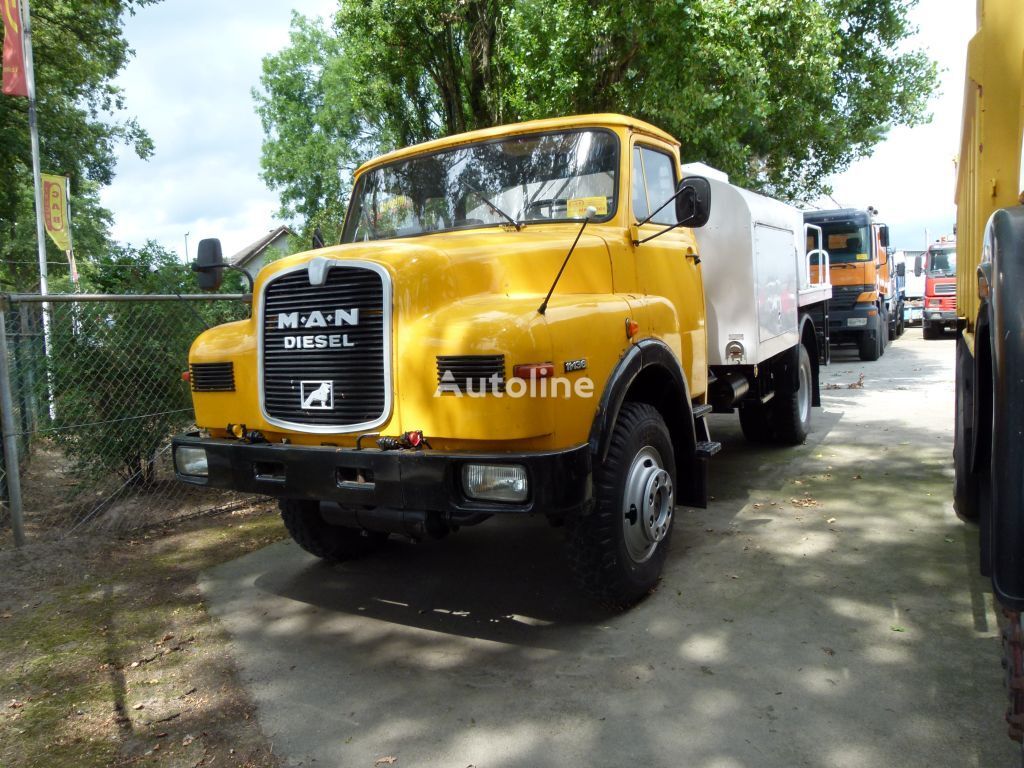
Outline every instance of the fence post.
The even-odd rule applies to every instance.
[[[6,327],[8,303],[4,301],[0,306],[0,423],[2,427],[4,461],[6,466],[8,498],[15,547],[21,547],[25,544],[18,450],[17,442],[18,434],[15,428],[10,376],[9,354]]]

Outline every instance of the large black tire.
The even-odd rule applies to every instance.
[[[922,332],[924,340],[933,340],[939,337],[942,330],[925,320],[922,320]]]
[[[339,561],[356,558],[367,554],[379,548],[389,536],[385,533],[333,525],[325,521],[321,515],[319,502],[312,501],[284,499],[279,504],[282,519],[293,540],[303,549],[311,554],[329,561]]]
[[[750,400],[742,403],[739,408],[739,419],[742,431],[748,442],[756,444],[763,444],[771,442],[774,437],[773,429],[769,417],[769,408],[757,400]]]
[[[859,352],[859,356],[862,361],[875,361],[881,356],[881,346],[879,334],[868,331],[864,331],[860,336],[858,342]]]
[[[963,339],[958,337],[956,351],[956,370],[954,440],[954,508],[958,516],[965,520],[976,521],[979,513],[978,504],[978,477],[972,470],[971,455],[975,431],[973,423],[974,391],[974,361]]]
[[[771,409],[770,416],[776,442],[787,445],[796,445],[804,443],[810,429],[812,402],[813,372],[809,355],[802,343],[799,347],[798,390],[790,394],[777,394],[770,403]]]
[[[662,417],[653,406],[628,401],[621,408],[612,436],[607,458],[594,471],[594,507],[589,513],[569,518],[567,544],[570,567],[580,588],[599,603],[620,608],[635,604],[656,586],[666,558],[674,520],[675,459],[671,440]]]

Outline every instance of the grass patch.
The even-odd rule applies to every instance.
[[[192,521],[125,539],[74,538],[52,546],[0,553],[0,565],[6,576],[0,605],[0,765],[12,767],[85,768],[144,764],[162,766],[232,765],[258,767],[279,765],[255,721],[253,705],[240,685],[227,647],[227,637],[206,612],[196,585],[199,572],[285,537],[278,515],[256,508]]]

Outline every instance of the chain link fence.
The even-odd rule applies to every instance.
[[[190,486],[174,480],[170,438],[194,425],[189,384],[182,378],[191,341],[207,327],[248,317],[247,297],[236,295],[86,295],[46,296],[20,294],[4,296],[0,304],[0,414],[3,418],[3,466],[0,473],[0,547],[62,536],[81,530],[120,532],[230,506],[257,502],[257,497]]]

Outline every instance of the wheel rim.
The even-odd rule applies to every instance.
[[[638,563],[648,560],[668,533],[672,519],[674,503],[674,491],[671,477],[663,466],[660,454],[652,446],[645,446],[634,458],[627,475],[623,500],[623,527],[626,550],[632,560]]]
[[[800,422],[806,424],[810,418],[811,400],[810,390],[811,386],[811,374],[808,366],[801,361],[799,368],[799,388],[797,393]]]

